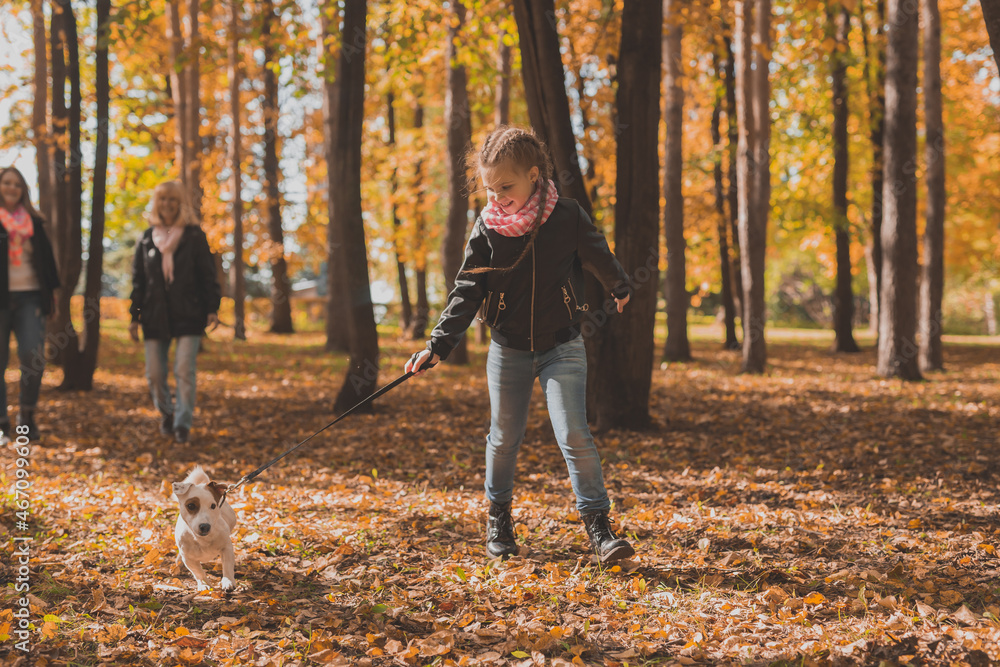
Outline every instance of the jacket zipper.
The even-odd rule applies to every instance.
[[[492,326],[496,328],[501,311],[505,310],[506,306],[504,299],[504,292],[499,292],[499,298],[497,312]]]
[[[485,322],[488,317],[488,310],[491,300],[492,294],[491,290],[487,295],[483,310],[481,316],[476,319],[481,322]]]
[[[569,318],[572,319],[573,317],[573,311],[570,305],[571,298],[569,294],[566,286],[562,286],[562,291],[564,296],[563,300],[567,310]]]
[[[567,283],[570,292],[572,296],[573,303],[575,304],[575,309],[585,312],[589,310],[589,304],[585,304],[581,307],[575,295],[575,291],[572,286],[572,282],[571,281]]]
[[[532,296],[531,301],[530,324],[529,343],[530,341],[530,351],[534,352],[534,342],[533,338],[534,322],[535,298],[536,276],[536,257],[535,248],[533,244],[531,251],[532,253]]]

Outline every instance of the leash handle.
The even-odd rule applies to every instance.
[[[430,352],[423,363],[419,367],[415,368],[411,371],[411,374],[415,374],[432,368],[438,364],[429,362],[433,357],[435,353]],[[411,362],[415,361],[424,350],[413,354],[410,360]]]

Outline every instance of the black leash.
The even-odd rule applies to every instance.
[[[253,480],[270,467],[290,454],[324,431],[333,426],[357,410],[365,406],[384,394],[393,389],[407,380],[418,372],[429,369],[437,364],[424,363],[418,371],[408,371],[390,383],[379,389],[349,409],[334,420],[308,437],[269,462],[243,477],[234,485],[224,491],[219,502],[220,506],[225,503],[228,493],[237,489]]]

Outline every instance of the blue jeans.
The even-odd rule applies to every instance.
[[[17,349],[20,366],[20,392],[19,403],[22,408],[35,409],[39,396],[45,364],[44,348],[45,334],[45,317],[42,311],[41,292],[36,291],[10,292],[8,308],[0,310],[0,370],[6,369],[10,354],[10,337],[12,330],[17,341]],[[7,391],[5,382],[0,382],[0,400],[4,410],[0,417],[5,419],[7,412]]]
[[[175,354],[174,372],[176,383],[176,403],[172,398],[167,384],[168,366],[168,355],[171,339],[145,339],[146,375],[154,405],[164,416],[173,414],[173,429],[183,428],[190,429],[192,425],[196,391],[196,358],[200,345],[201,336],[178,336]]]
[[[587,367],[583,338],[578,337],[544,352],[530,352],[515,350],[491,341],[487,361],[487,375],[491,406],[491,425],[487,439],[485,488],[487,499],[504,504],[512,499],[517,454],[524,437],[534,381],[538,377],[546,399],[550,420],[559,446],[567,466],[580,514],[609,509],[610,503],[603,479],[600,459],[586,420],[586,389]]]

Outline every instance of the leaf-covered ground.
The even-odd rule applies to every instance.
[[[870,339],[860,356],[833,355],[826,334],[771,331],[769,375],[739,376],[737,353],[720,351],[715,329],[696,329],[695,361],[654,371],[651,430],[598,434],[617,524],[638,546],[635,559],[607,569],[592,563],[540,393],[536,389],[513,505],[523,554],[506,562],[490,561],[484,552],[483,460],[488,413],[483,348],[474,345],[472,367],[442,366],[383,397],[372,414],[352,415],[230,498],[240,520],[235,536],[238,588],[233,594],[197,593],[189,572],[176,566],[172,527],[178,513],[168,488],[200,463],[218,480],[232,482],[327,423],[345,360],[322,352],[322,335],[273,336],[255,330],[248,343],[232,343],[225,329],[213,334],[199,360],[199,407],[192,444],[179,446],[159,434],[144,382],[141,347],[127,342],[122,323],[108,323],[94,392],[57,393],[60,370],[48,373],[40,411],[44,440],[30,452],[29,530],[16,526],[14,449],[3,458],[0,526],[7,556],[1,564],[0,658],[4,664],[73,665],[351,665],[990,664],[1000,659],[1000,531],[994,518],[998,501],[997,432],[1000,425],[1000,347],[987,341],[948,340],[947,370],[915,385],[877,378]],[[30,657],[15,648],[18,566],[14,538],[30,535]],[[380,381],[392,380],[415,345],[382,335],[386,361]]]

